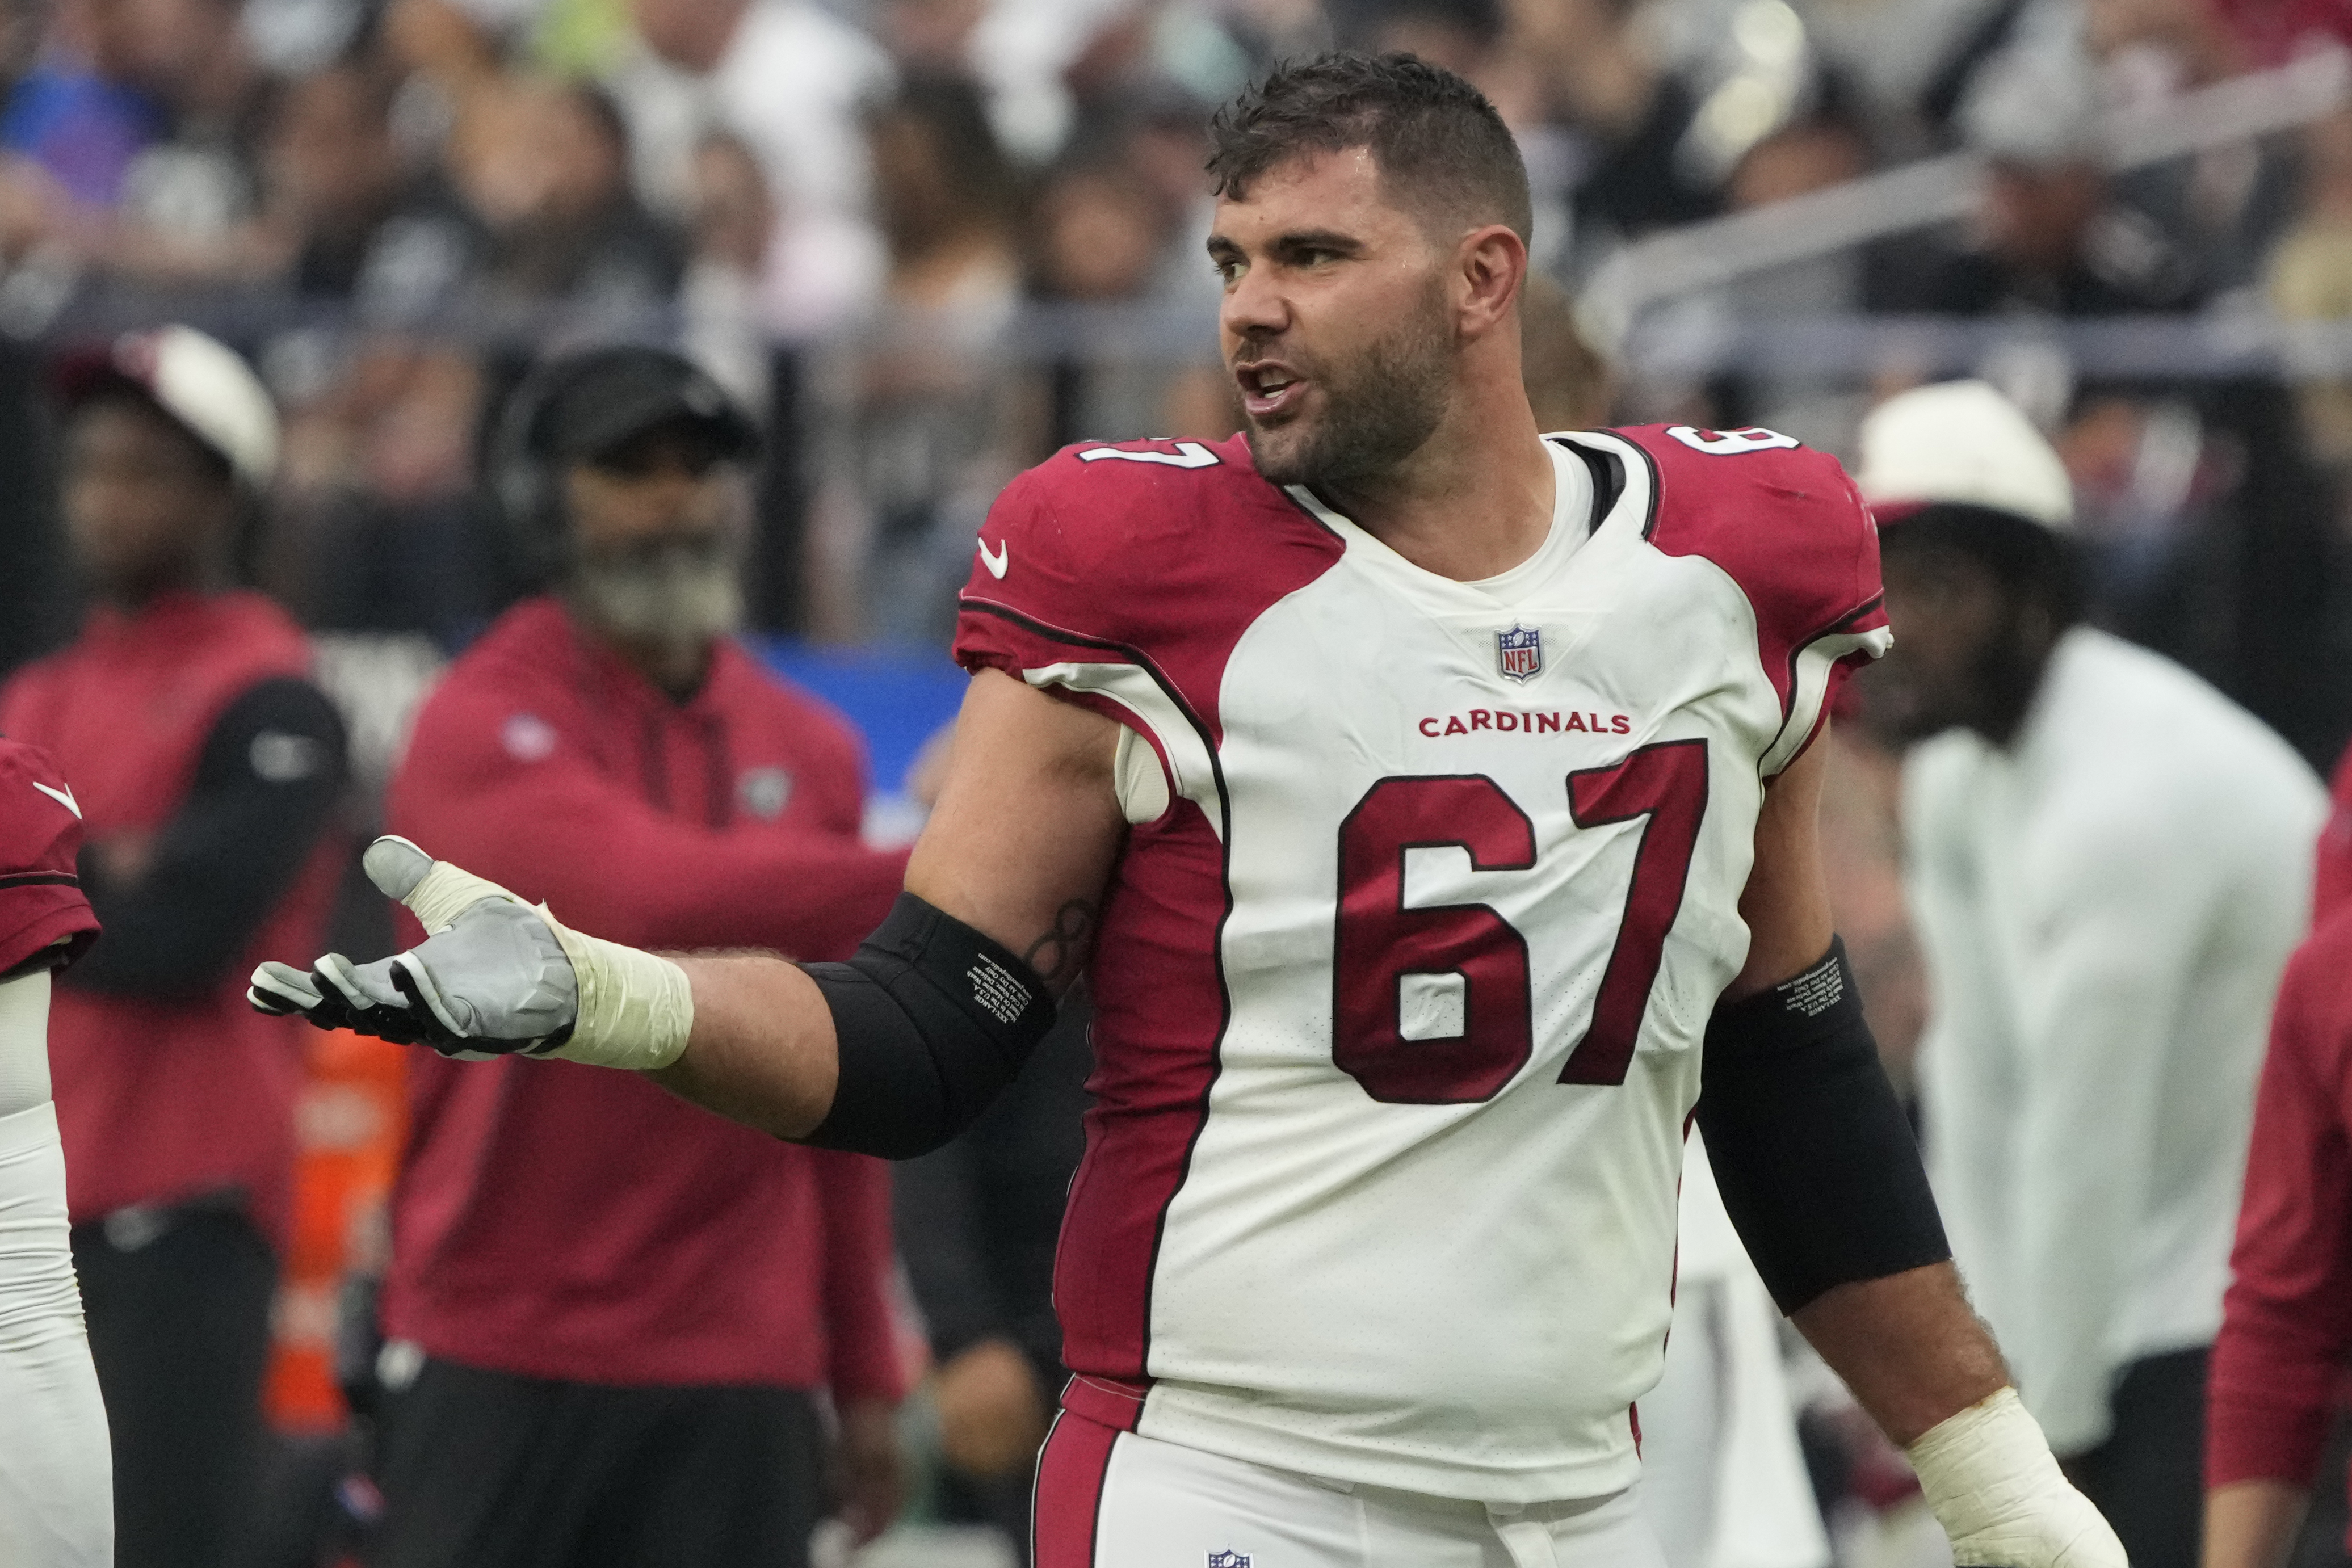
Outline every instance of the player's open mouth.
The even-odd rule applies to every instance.
[[[1303,398],[1307,382],[1285,366],[1270,361],[1236,366],[1234,373],[1247,413],[1253,420],[1262,421],[1285,412]]]

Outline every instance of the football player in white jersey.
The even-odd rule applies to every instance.
[[[0,737],[0,1561],[15,1568],[110,1568],[115,1560],[112,1463],[107,1416],[90,1352],[69,1241],[65,1156],[50,1082],[48,1022],[52,977],[90,947],[100,927],[75,871],[81,842],[81,806],[49,753],[19,740]]]
[[[1223,345],[1250,418],[1246,439],[1072,447],[1009,486],[980,537],[956,647],[972,674],[950,772],[895,912],[850,964],[802,966],[761,955],[657,956],[570,930],[552,913],[395,840],[371,849],[369,870],[431,936],[393,959],[257,971],[255,1003],[458,1053],[524,1051],[649,1072],[677,1092],[782,1137],[902,1156],[950,1138],[1013,1074],[1081,971],[1096,998],[1097,1104],[1066,1222],[1056,1297],[1074,1375],[1040,1467],[1040,1568],[1652,1567],[1638,1506],[1638,1398],[1657,1376],[1671,1311],[1676,1183],[1685,1125],[1703,1123],[1725,1199],[1776,1299],[1915,1462],[1962,1565],[2121,1568],[2112,1532],[2063,1478],[1966,1299],[1832,932],[1813,836],[1828,698],[1847,669],[1886,646],[1874,532],[1842,469],[1774,433],[1660,429],[1541,435],[1520,385],[1517,304],[1530,224],[1525,170],[1493,107],[1459,78],[1406,57],[1330,56],[1280,70],[1220,113],[1213,131]]]

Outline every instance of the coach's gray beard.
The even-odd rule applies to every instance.
[[[578,558],[569,576],[568,597],[589,621],[607,633],[625,641],[680,649],[698,649],[740,628],[745,612],[737,551],[727,539],[712,538],[680,541]]]
[[[1367,350],[1346,380],[1326,382],[1326,417],[1294,444],[1281,442],[1282,432],[1263,435],[1253,426],[1249,433],[1254,462],[1263,476],[1276,485],[1342,486],[1379,476],[1395,467],[1430,438],[1445,413],[1458,348],[1442,316],[1442,293],[1433,284],[1426,305]]]

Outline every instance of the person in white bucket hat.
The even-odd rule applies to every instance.
[[[2251,1110],[2273,991],[2305,922],[2312,843],[2325,808],[2318,780],[2279,737],[2184,668],[2081,623],[2071,484],[2058,455],[2022,413],[1988,385],[1971,380],[1921,387],[1885,401],[1863,423],[1857,480],[1880,525],[1894,650],[1864,695],[1874,718],[1915,743],[1905,762],[1906,873],[1935,1004],[1919,1057],[1927,1162],[1958,1263],[2012,1362],[2021,1393],[2074,1478],[2115,1523],[2136,1568],[2191,1568],[2197,1554],[2204,1369],[2220,1318]]]

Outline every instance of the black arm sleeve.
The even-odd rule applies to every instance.
[[[327,825],[345,779],[344,727],[327,697],[303,680],[287,677],[267,680],[244,692],[225,710],[205,741],[189,796],[159,834],[151,865],[136,881],[111,882],[88,848],[81,856],[80,880],[104,929],[104,937],[69,974],[68,984],[102,993],[158,998],[202,996],[218,983],[294,882]]]
[[[1791,1314],[1835,1285],[1878,1278],[1948,1260],[1950,1254],[1914,1134],[1880,1061],[1841,940],[1821,961],[1793,979],[1716,1010],[1706,1037],[1703,1092],[1696,1113],[1727,1212],[1780,1311]]]
[[[971,1124],[1013,1078],[1055,1020],[1056,1004],[1029,965],[984,935],[910,894],[901,894],[885,921],[847,963],[803,966],[826,998],[835,1027],[840,1068],[835,1099],[824,1121],[803,1142],[898,1160],[939,1148]]]

